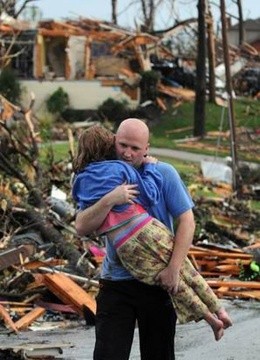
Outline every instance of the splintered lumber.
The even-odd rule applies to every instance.
[[[27,270],[34,270],[43,266],[48,266],[52,267],[59,266],[63,266],[67,264],[68,262],[67,260],[61,259],[50,259],[46,260],[34,260],[27,263],[23,265],[23,268]]]
[[[194,257],[201,256],[204,258],[208,256],[211,257],[227,258],[244,259],[251,259],[253,255],[245,253],[239,250],[227,251],[222,251],[210,249],[205,249],[193,247],[189,250],[189,254],[196,256]]]
[[[30,256],[34,253],[34,247],[30,245],[22,245],[17,248],[10,249],[1,253],[0,256],[0,271],[11,266],[11,265],[18,264],[24,261],[24,259]]]
[[[259,290],[253,291],[229,291],[231,290],[223,291],[221,292],[221,296],[218,295],[220,295],[219,290],[216,290],[216,293],[219,297],[224,296],[236,298],[252,299],[256,300],[260,300],[260,292]]]
[[[38,318],[43,315],[46,310],[44,308],[40,307],[35,307],[35,308],[21,318],[17,321],[15,323],[16,328],[19,330],[25,329],[33,322]]]
[[[216,294],[220,298],[225,296],[229,297],[260,300],[260,282],[254,281],[243,281],[237,280],[243,266],[249,266],[253,259],[253,255],[244,252],[240,249],[226,250],[228,251],[204,248],[197,246],[192,246],[189,251],[188,255],[194,265],[201,275],[205,277],[206,281]],[[217,278],[217,280],[211,280],[208,278],[213,278]],[[222,281],[222,277],[226,277]]]
[[[166,130],[165,132],[166,136],[168,134],[178,133],[190,130],[193,130],[193,126],[185,126],[187,127],[177,128],[179,129]]]
[[[252,254],[248,254],[243,252],[239,249],[231,251],[223,251],[212,249],[206,249],[199,247],[193,246],[190,250],[188,255],[192,262],[196,261],[196,269],[200,272],[202,276],[209,277],[214,277],[224,275],[229,275],[235,276],[240,275],[241,267],[249,265],[253,258]]]
[[[181,88],[174,88],[169,86],[161,85],[163,84],[158,84],[157,87],[158,91],[162,93],[175,98],[182,99],[186,101],[191,101],[195,99],[195,93],[193,90]]]
[[[249,281],[229,280],[206,280],[209,285],[213,290],[219,297],[227,296],[237,298],[235,297],[242,298],[253,299],[260,300],[260,282],[254,281]]]
[[[260,290],[260,282],[254,281],[250,281],[228,280],[222,280],[224,281],[218,280],[207,280],[207,282],[212,288],[217,287],[223,286],[234,289],[235,288],[240,289],[244,288],[251,289]]]
[[[162,111],[166,111],[167,109],[167,107],[164,102],[160,97],[156,97],[156,101],[158,106],[160,107]]]
[[[18,330],[15,324],[12,320],[9,314],[5,308],[0,304],[0,315],[3,319],[6,325],[10,327],[11,329],[17,333],[18,331]]]
[[[44,274],[44,281],[49,290],[55,294],[58,298],[64,302],[64,304],[71,305],[75,308],[77,312],[84,316],[84,307],[87,307],[94,315],[96,312],[96,301],[83,289],[76,283],[66,275],[59,273],[54,273],[52,274]]]

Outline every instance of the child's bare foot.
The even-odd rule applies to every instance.
[[[222,321],[224,326],[224,329],[226,329],[231,326],[233,325],[232,321],[228,314],[224,308],[221,308],[217,313],[217,315],[218,319]]]
[[[224,335],[224,331],[223,322],[220,320],[216,319],[216,321],[214,323],[210,324],[213,330],[216,342],[217,341],[219,341],[222,337]]]
[[[224,334],[224,326],[223,322],[214,315],[210,313],[208,313],[205,317],[205,319],[209,324],[214,332],[215,340],[218,341],[221,339]]]

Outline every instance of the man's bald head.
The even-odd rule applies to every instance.
[[[131,164],[138,167],[143,163],[144,156],[148,154],[147,153],[149,146],[149,131],[148,127],[145,122],[139,119],[133,118],[128,118],[121,122],[116,133],[115,141],[116,149],[117,154],[118,158]]]
[[[120,124],[117,130],[117,134],[124,132],[126,132],[129,134],[134,134],[135,136],[142,137],[142,140],[148,144],[149,140],[149,129],[145,122],[139,119],[135,118],[130,118],[123,120]]]

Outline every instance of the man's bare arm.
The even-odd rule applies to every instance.
[[[104,196],[92,206],[81,211],[77,214],[75,222],[75,227],[77,232],[79,236],[84,236],[89,234],[97,230],[101,225],[105,219],[111,209],[116,205],[120,205],[126,203],[132,204],[134,199],[138,194],[137,186],[128,184],[122,184]]]
[[[175,236],[175,243],[171,258],[167,267],[163,270],[157,275],[156,280],[160,285],[172,293],[177,293],[178,288],[179,276],[180,270],[183,262],[188,253],[190,247],[192,243],[195,229],[195,225],[194,216],[192,210],[189,210],[184,213],[178,218],[178,223]]]

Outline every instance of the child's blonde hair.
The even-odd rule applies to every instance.
[[[109,130],[99,125],[94,125],[89,128],[82,133],[79,138],[78,145],[77,153],[73,161],[73,170],[75,173],[80,171],[91,162],[97,162],[99,161],[116,159],[116,155],[115,151],[114,140],[115,138],[113,133]]]

